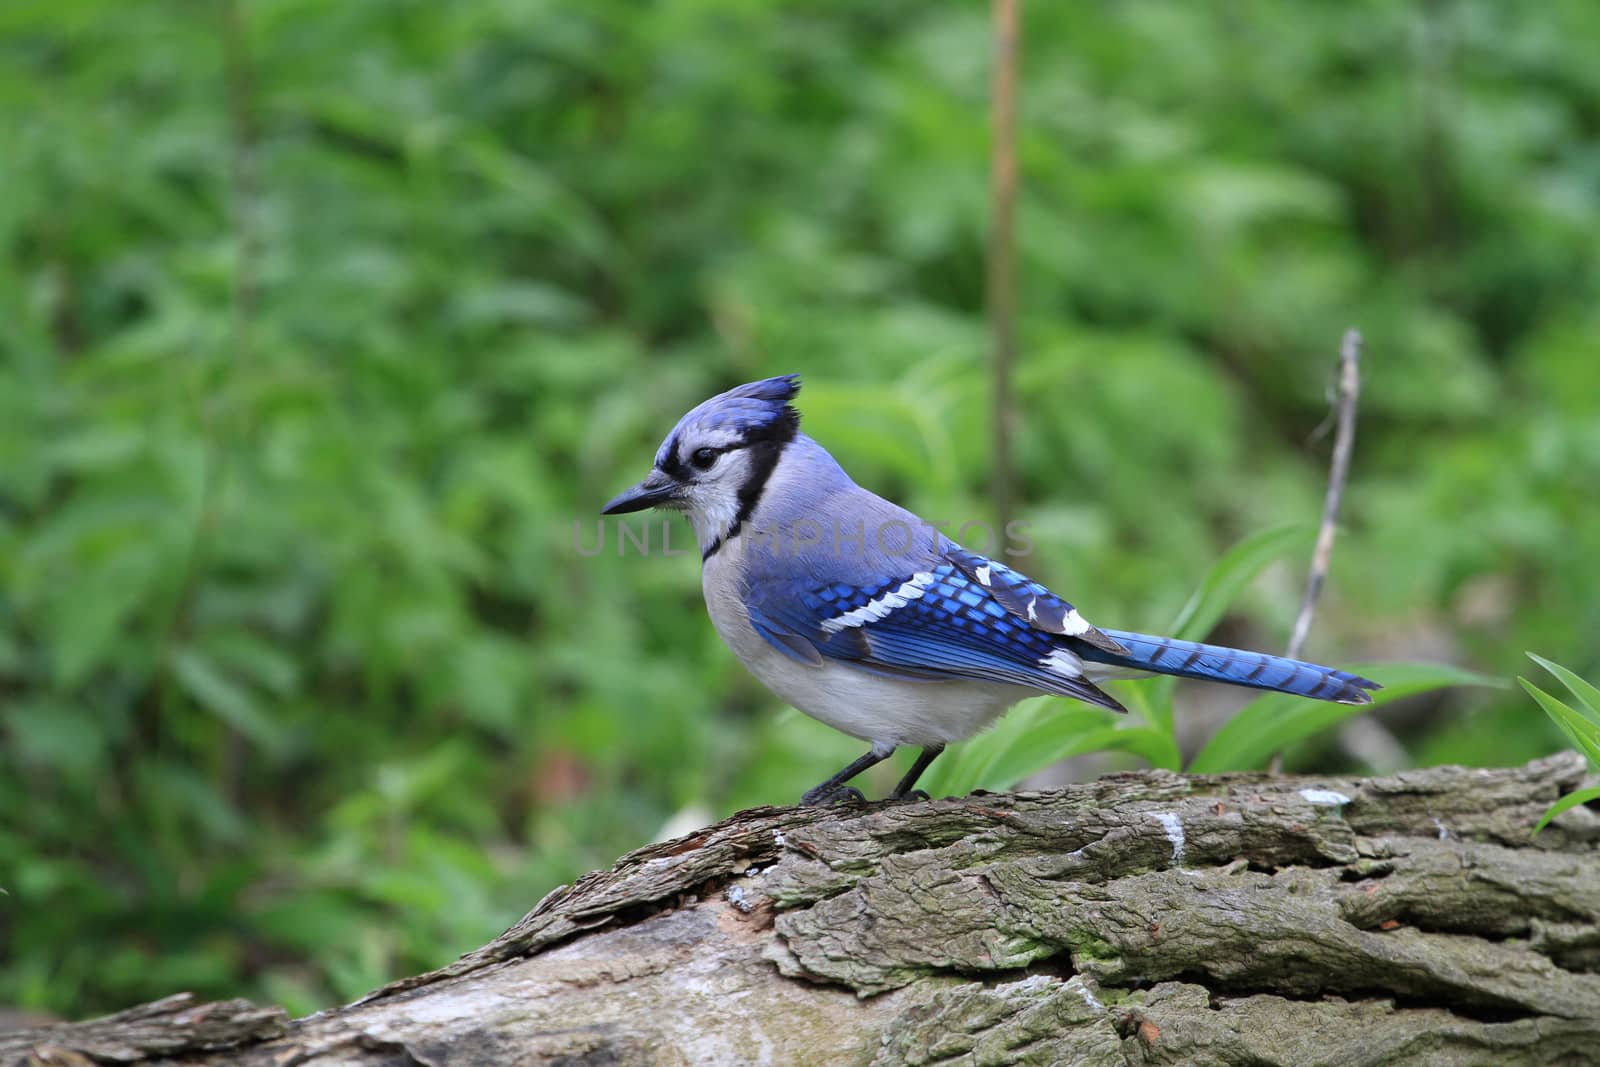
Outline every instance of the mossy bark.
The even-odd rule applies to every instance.
[[[1600,1062],[1600,813],[1579,807],[1535,837],[1529,831],[1546,806],[1585,777],[1582,763],[1569,754],[1510,770],[1439,768],[1380,778],[1185,777],[1159,771],[1117,775],[1060,791],[841,808],[751,810],[676,841],[648,847],[549,895],[503,936],[439,971],[397,982],[345,1007],[295,1021],[239,1002],[199,1006],[178,997],[94,1022],[0,1035],[0,1063],[168,1062],[247,1065],[674,1064],[1022,1064],[1191,1065],[1584,1064]]]

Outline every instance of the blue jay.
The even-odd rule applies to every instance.
[[[921,747],[920,755],[892,792],[895,799],[911,795],[917,779],[948,744],[974,736],[1032,691],[1063,695],[1119,712],[1127,710],[1095,682],[1149,672],[1216,681],[1349,704],[1367,704],[1377,683],[1343,671],[1271,655],[1096,627],[1049,589],[999,562],[966,550],[915,515],[856,485],[826,450],[799,430],[799,413],[790,404],[801,388],[797,375],[785,375],[739,386],[703,402],[685,415],[660,446],[648,477],[604,506],[606,516],[657,507],[687,512],[703,558],[703,595],[714,627],[746,667],[778,696],[807,714],[872,746],[868,752],[804,795],[802,804],[825,804],[863,797],[846,782],[907,744]]]

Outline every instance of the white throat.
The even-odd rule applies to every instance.
[[[718,491],[697,502],[697,506],[689,510],[689,518],[694,529],[701,554],[705,554],[712,546],[727,538],[737,518],[740,505],[737,492],[722,492]]]

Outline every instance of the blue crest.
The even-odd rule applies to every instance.
[[[801,390],[799,374],[787,374],[740,385],[706,400],[684,415],[658,451],[656,461],[658,466],[671,462],[671,454],[679,436],[691,430],[720,430],[736,435],[748,443],[768,438],[788,439],[797,431],[800,415],[789,403]]]

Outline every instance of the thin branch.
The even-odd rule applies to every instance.
[[[1322,518],[1301,604],[1286,654],[1290,658],[1299,658],[1314,618],[1315,610],[1329,570],[1343,494],[1348,475],[1354,437],[1357,406],[1360,386],[1359,361],[1362,338],[1357,330],[1349,328],[1343,336],[1340,353],[1340,369],[1336,399],[1337,427]]]
[[[1337,426],[1322,517],[1302,600],[1286,651],[1287,658],[1298,659],[1309,634],[1318,601],[1330,567],[1339,514],[1353,447],[1356,416],[1360,386],[1359,359],[1363,341],[1359,332],[1352,327],[1346,331],[1341,342],[1337,390],[1333,402],[1336,410]],[[1269,764],[1269,773],[1278,774],[1282,766],[1282,753],[1275,753]]]
[[[996,518],[1002,530],[1010,522],[1014,507],[1013,441],[1015,420],[1012,375],[1016,349],[1016,312],[1014,226],[1018,170],[1016,150],[1017,96],[1021,0],[993,0],[993,58],[991,112],[991,221],[986,264],[986,293],[992,340],[993,446],[993,489]]]

